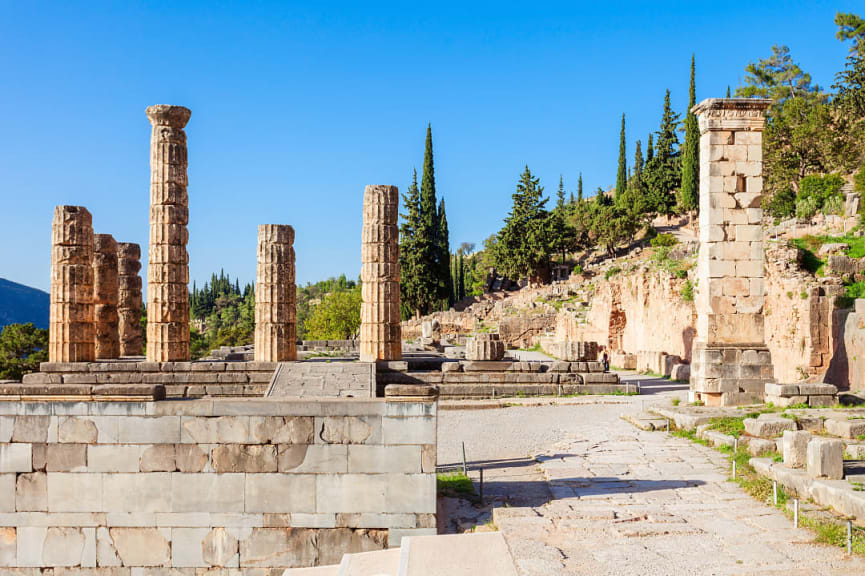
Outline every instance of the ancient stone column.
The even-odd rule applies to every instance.
[[[86,208],[78,206],[56,206],[52,226],[52,262],[50,295],[49,362],[86,362],[95,360],[93,289],[93,271],[91,263],[93,254],[94,239],[91,214]]]
[[[188,239],[187,153],[186,135],[183,129],[190,117],[190,109],[178,106],[158,105],[147,108],[146,113],[152,125],[151,152],[151,191],[147,310],[147,359],[152,362],[185,361],[190,359],[190,350],[188,272],[188,256],[186,247]]]
[[[294,229],[288,225],[259,225],[258,232],[257,279],[255,290],[255,336],[254,357],[256,361],[274,362],[297,360],[296,337],[295,276]]]
[[[700,125],[700,192],[698,276],[695,301],[697,316],[697,335],[694,343],[691,376],[691,397],[711,405],[732,405],[763,401],[765,383],[773,381],[773,369],[764,336],[764,260],[761,199],[762,193],[762,136],[766,110],[772,101],[760,99],[707,99],[693,108]]]
[[[110,234],[95,234],[94,239],[94,250],[92,262],[93,272],[95,355],[96,359],[117,359],[120,355],[117,306],[118,302],[118,270],[117,243]]]
[[[117,248],[118,268],[118,326],[120,350],[120,356],[137,356],[142,354],[143,350],[142,330],[140,321],[142,304],[142,280],[139,273],[141,267],[140,258],[141,253],[139,244],[134,243],[119,243]]]
[[[400,295],[399,251],[397,222],[399,203],[398,187],[385,185],[366,186],[364,193],[362,241],[362,297],[360,343],[360,360],[370,362],[378,360],[397,360],[401,358]]]

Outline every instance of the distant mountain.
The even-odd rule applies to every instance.
[[[31,322],[40,328],[48,328],[49,322],[49,294],[43,291],[4,279],[0,277],[0,327],[14,323],[26,323]]]

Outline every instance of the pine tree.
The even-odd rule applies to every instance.
[[[544,189],[527,165],[517,186],[517,191],[512,195],[513,206],[498,237],[495,249],[496,265],[500,272],[512,279],[518,279],[534,275],[547,263],[549,250],[548,230],[548,214],[545,208],[548,199],[542,197]]]
[[[672,109],[670,101],[670,93],[668,89],[665,95],[662,119],[655,144],[653,157],[647,162],[645,172],[645,182],[649,199],[652,207],[655,212],[666,215],[671,214],[674,206],[675,192],[680,188],[681,178],[681,171],[679,159],[677,127],[679,123],[679,116]]]
[[[557,194],[557,208],[564,208],[565,202],[565,194],[562,175],[560,175],[560,180],[558,189]]]
[[[621,196],[625,193],[627,182],[626,144],[625,125],[625,115],[623,112],[621,124],[619,150],[618,169],[616,182],[615,195],[617,198]]]
[[[444,197],[440,201],[437,215],[439,224],[437,232],[438,251],[437,252],[437,282],[439,298],[445,304],[452,305],[451,297],[452,278],[451,273],[450,260],[449,234]]]
[[[582,202],[583,200],[583,183],[582,174],[580,171],[578,182],[578,202]]]
[[[648,164],[652,159],[654,155],[653,133],[648,134],[647,144],[646,159],[646,164]]]
[[[685,119],[685,135],[684,152],[682,164],[681,186],[678,199],[679,209],[684,212],[697,211],[699,194],[699,129],[696,116],[691,110],[696,104],[695,81],[695,59],[692,53],[689,93],[689,104]]]
[[[401,279],[400,284],[402,315],[408,317],[414,314],[419,314],[424,302],[423,287],[418,276],[418,249],[417,234],[420,224],[420,195],[417,183],[417,173],[414,169],[412,181],[406,192],[402,196],[402,203],[406,212],[401,214],[402,222],[400,226],[400,255],[399,253]]]

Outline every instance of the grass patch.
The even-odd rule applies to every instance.
[[[672,399],[672,404],[673,406],[677,406],[681,403],[681,399],[677,397]]]
[[[475,491],[471,479],[460,471],[454,472],[442,473],[437,475],[437,493],[442,496],[461,497],[471,497],[475,495]]]
[[[738,437],[744,434],[744,419],[750,415],[739,417],[721,417],[711,418],[708,429],[720,432],[721,433],[735,437]]]
[[[531,352],[542,352],[541,344],[539,343],[538,343],[533,346],[528,348],[521,348],[517,349],[520,351]]]
[[[605,272],[605,279],[608,280],[612,277],[621,272],[621,268],[617,266],[614,266],[610,268]]]

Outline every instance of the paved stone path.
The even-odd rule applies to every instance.
[[[789,576],[865,574],[865,559],[848,559],[842,550],[813,543],[813,533],[804,529],[796,530],[785,515],[756,501],[727,479],[729,462],[717,451],[663,433],[640,431],[619,418],[624,411],[638,412],[646,398],[619,399],[617,404],[594,404],[490,410],[442,412],[439,426],[441,463],[456,455],[461,441],[466,441],[469,459],[485,463],[486,497],[496,500],[496,523],[508,541],[522,575],[590,574],[595,575],[724,575],[769,574]],[[525,459],[527,450],[535,460]]]

